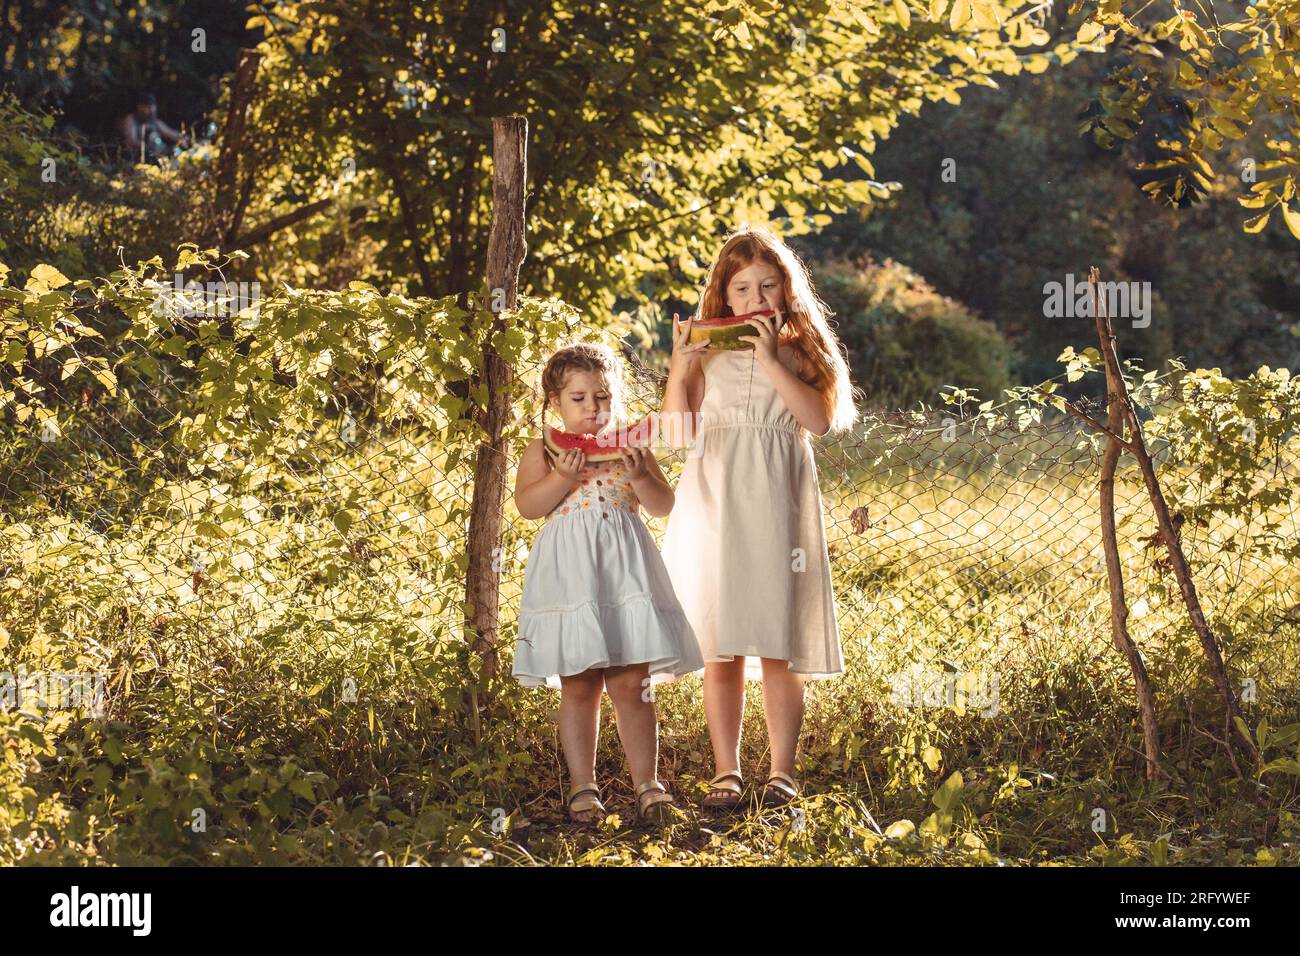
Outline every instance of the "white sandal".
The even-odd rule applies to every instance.
[[[703,799],[703,806],[708,809],[715,810],[730,811],[736,809],[740,805],[743,789],[743,778],[739,770],[722,772],[716,776],[709,782],[710,790]]]

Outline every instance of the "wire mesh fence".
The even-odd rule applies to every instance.
[[[1011,398],[979,408],[934,407],[889,411],[864,409],[855,428],[814,442],[841,638],[849,665],[902,695],[919,698],[946,673],[948,701],[953,700],[953,673],[969,684],[968,700],[989,699],[988,683],[1030,673],[1028,659],[1063,654],[1114,656],[1098,497],[1103,438],[1070,415]],[[1183,545],[1214,610],[1232,621],[1249,612],[1275,636],[1281,627],[1295,632],[1300,581],[1286,552],[1266,554],[1243,543],[1241,520],[1220,515],[1181,525]],[[1162,648],[1176,631],[1190,640],[1190,627],[1162,549],[1147,489],[1134,459],[1125,454],[1116,473],[1115,501],[1133,637],[1146,649]],[[664,371],[630,355],[629,421],[658,410],[667,380]],[[1173,504],[1204,502],[1211,492],[1178,457],[1176,441],[1156,439],[1149,450],[1165,478],[1182,477],[1183,494]],[[1259,467],[1285,486],[1296,477],[1292,447],[1277,446],[1274,456],[1261,456]],[[1279,535],[1295,537],[1295,504],[1288,493],[1269,513]],[[1165,409],[1183,400],[1175,373],[1145,377],[1147,390],[1163,387]],[[663,448],[660,460],[674,485],[691,451]],[[1285,663],[1255,653],[1251,672],[1261,679],[1284,672]],[[1104,422],[1104,403],[1081,397],[1074,407]],[[522,543],[536,524],[507,516],[511,533]],[[900,659],[926,674],[909,687]],[[503,592],[503,608],[517,608],[517,582]],[[668,518],[646,521],[660,542]],[[554,424],[538,412],[531,431]],[[1225,545],[1237,554],[1230,567],[1222,561]],[[535,384],[540,374],[532,368],[522,378]]]
[[[142,681],[202,689],[215,706],[259,710],[283,723],[309,721],[320,699],[411,701],[467,665],[465,614],[466,535],[477,449],[471,379],[448,381],[445,336],[400,339],[424,306],[390,302],[376,312],[323,313],[311,328],[280,325],[280,340],[259,363],[238,361],[238,344],[215,373],[200,328],[188,337],[142,336],[106,320],[72,367],[23,346],[5,368],[7,453],[0,471],[0,624],[14,665],[46,636],[61,635],[83,665],[108,674],[108,705]],[[852,432],[814,441],[842,643],[850,666],[893,682],[900,658],[958,673],[1017,674],[1017,662],[1071,641],[1079,654],[1113,654],[1097,502],[1100,443],[1076,418],[1012,398],[972,414],[958,407],[865,413]],[[1229,654],[1249,647],[1255,672],[1289,666],[1282,643],[1264,638],[1297,628],[1300,583],[1286,551],[1244,545],[1242,516],[1183,524],[1183,539],[1212,619],[1252,623],[1251,633],[1225,634]],[[1135,641],[1155,649],[1186,629],[1184,608],[1153,544],[1154,520],[1140,476],[1126,455],[1116,480],[1117,514]],[[504,535],[493,566],[500,574],[500,646],[512,647],[528,546],[541,523],[520,519],[508,494],[502,504]],[[517,365],[515,421],[507,447],[507,490],[523,444],[549,424],[539,393],[540,357]],[[663,370],[630,355],[628,410],[632,422],[660,407]],[[1174,505],[1206,494],[1169,442],[1152,446],[1162,475],[1180,488]],[[1271,522],[1271,537],[1295,540],[1295,506],[1288,493],[1251,520]],[[1294,483],[1294,458],[1285,445],[1259,461],[1260,476],[1284,488]],[[205,415],[223,415],[230,427],[221,441],[197,440],[185,430]],[[262,415],[256,386],[278,383],[301,399]],[[656,452],[674,485],[690,451],[660,448]],[[263,306],[282,318],[306,307],[290,297]],[[282,674],[236,693],[242,673]],[[322,335],[331,325],[346,330],[346,343]],[[40,396],[20,415],[22,389]],[[666,519],[646,520],[661,541]],[[1172,379],[1164,402],[1179,401]]]

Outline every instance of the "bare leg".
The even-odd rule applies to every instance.
[[[573,676],[561,676],[562,693],[559,714],[559,735],[569,774],[571,788],[595,781],[595,755],[599,726],[600,699],[604,686],[604,673],[602,669],[592,669]]]
[[[805,678],[790,670],[788,661],[763,658],[763,700],[771,754],[771,770],[785,773],[793,777],[798,744],[805,708]]]
[[[715,775],[740,769],[739,750],[745,695],[744,667],[746,658],[739,656],[730,661],[706,663],[703,687],[705,712],[715,759]]]
[[[649,671],[647,663],[606,669],[605,685],[614,706],[618,731],[626,756],[634,787],[656,779],[657,755],[657,724],[654,704],[647,692]]]

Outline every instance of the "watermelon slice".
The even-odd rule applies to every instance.
[[[554,456],[572,449],[582,450],[589,464],[615,460],[621,457],[621,451],[631,447],[650,447],[656,433],[657,415],[652,413],[644,419],[634,425],[608,429],[596,434],[581,434],[569,433],[554,427],[547,429],[543,436],[545,447]]]
[[[759,316],[772,316],[776,314],[774,310],[765,310],[735,316],[696,320],[692,323],[690,333],[690,342],[694,344],[708,340],[713,348],[725,350],[753,350],[753,342],[741,341],[740,336],[758,335],[759,331],[747,322],[748,319]],[[778,332],[781,326],[781,319],[777,315],[775,327]]]

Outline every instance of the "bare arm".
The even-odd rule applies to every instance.
[[[701,355],[709,346],[708,341],[692,345],[688,342],[692,320],[681,323],[675,313],[673,332],[673,351],[660,417],[661,433],[666,443],[673,448],[689,447],[700,424],[699,414],[705,387]]]
[[[140,145],[140,140],[138,135],[137,128],[130,114],[123,116],[119,123],[119,130],[124,143],[130,148],[134,149],[138,149]]]
[[[169,143],[173,144],[177,144],[182,137],[181,133],[171,127],[160,119],[155,119],[155,125],[161,137]]]
[[[577,473],[585,463],[585,455],[576,450],[564,453],[554,466],[548,460],[543,440],[536,439],[526,447],[518,468],[514,493],[514,501],[521,516],[532,521],[544,517],[574,488],[578,481]]]
[[[817,388],[803,381],[780,360],[768,365],[767,370],[775,387],[796,420],[813,434],[823,436],[829,431],[830,423],[822,394]]]
[[[815,387],[805,382],[780,359],[775,327],[770,318],[749,319],[749,324],[754,325],[758,333],[753,336],[742,336],[741,340],[754,342],[757,361],[764,366],[773,384],[795,419],[811,433],[822,437],[829,431],[830,421],[821,392]]]

